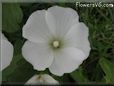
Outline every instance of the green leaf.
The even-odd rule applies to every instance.
[[[102,58],[99,60],[99,63],[101,67],[105,74],[104,79],[105,77],[106,83],[114,83],[114,64],[107,60],[108,59]]]
[[[71,73],[71,76],[76,82],[81,83],[87,83],[88,81],[88,80],[84,74],[83,71],[83,70],[80,66],[80,68]]]
[[[33,70],[33,68],[31,64],[30,64],[26,61],[25,60],[21,55],[18,55],[14,57],[19,60],[14,61],[16,60],[13,59],[14,63],[13,61],[12,64],[2,71],[2,79],[3,83],[21,83],[19,82],[24,83],[32,77],[36,72],[37,71]]]
[[[2,9],[3,10],[2,15],[3,19],[2,17],[3,23],[3,29],[2,27],[3,31],[10,33],[16,32],[16,31],[20,29],[19,23],[20,24],[21,23],[23,15],[22,11],[19,5],[20,4],[13,3],[15,4],[8,3],[4,3]]]

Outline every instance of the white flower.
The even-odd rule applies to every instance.
[[[26,82],[26,84],[59,84],[59,82],[52,78],[50,75],[46,74],[41,74],[43,75],[35,75]]]
[[[6,37],[2,34],[1,37],[2,35],[1,40],[1,47],[0,45],[1,49],[1,70],[5,69],[10,63],[13,57],[13,48],[12,44],[8,41]]]
[[[79,21],[79,17],[77,13],[77,12],[70,8],[66,8],[57,6],[52,6],[54,7],[51,7],[47,10],[39,10],[31,14],[31,15],[26,23],[23,28],[23,37],[27,39],[28,39],[25,43],[22,49],[22,53],[25,59],[33,65],[34,69],[39,70],[44,70],[47,68],[49,68],[50,72],[56,75],[60,76],[64,74],[65,73],[69,73],[73,71],[78,68],[81,63],[88,57],[90,50],[90,45],[88,39],[88,28],[84,23],[80,22]]]

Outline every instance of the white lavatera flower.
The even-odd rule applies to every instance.
[[[8,65],[9,66],[13,57],[13,50],[14,52],[13,46],[1,32],[2,36],[1,34],[1,47],[0,45],[1,49],[0,47],[1,51],[1,70],[5,69]]]
[[[47,74],[41,74],[39,75],[35,75],[26,82],[25,84],[38,84],[36,85],[41,84],[58,84],[60,83],[49,75]]]
[[[33,65],[34,69],[39,70],[44,70],[47,68],[49,68],[50,72],[56,75],[61,76],[65,73],[69,73],[73,71],[78,68],[81,63],[88,57],[90,50],[90,44],[88,38],[88,28],[84,23],[80,22],[79,21],[79,17],[76,11],[70,8],[61,7],[57,6],[52,6],[54,7],[51,7],[46,10],[40,10],[33,12],[26,23],[23,28],[23,37],[27,39],[28,39],[25,43],[22,49],[22,53],[25,59]]]

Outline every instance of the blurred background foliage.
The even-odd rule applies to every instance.
[[[37,74],[41,72],[39,71],[34,70],[31,64],[26,61],[23,57],[21,53],[21,49],[23,45],[26,40],[22,36],[22,28],[23,26],[26,22],[31,13],[37,10],[46,9],[52,6],[57,5],[65,7],[70,7],[77,11],[80,17],[80,22],[84,22],[89,28],[89,39],[91,44],[91,48],[92,48],[89,56],[87,60],[85,60],[81,66],[76,70],[73,72],[69,74],[65,74],[61,77],[56,76],[50,73],[48,69],[47,69],[41,73],[47,73],[51,75],[61,83],[69,83],[88,84],[94,84],[98,83],[109,84],[114,84],[114,65],[113,60],[114,62],[113,55],[113,51],[112,38],[113,40],[112,26],[114,23],[113,19],[112,21],[113,15],[114,14],[113,12],[114,8],[98,8],[100,7],[92,8],[77,7],[76,8],[75,3],[3,3],[2,6],[2,30],[5,35],[8,39],[14,46],[14,54],[13,59],[11,63],[7,68],[2,71],[3,76],[2,77],[2,81],[4,84],[11,83],[21,83],[23,84],[35,74]]]

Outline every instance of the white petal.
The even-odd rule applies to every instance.
[[[56,32],[56,24],[54,16],[50,13],[51,12],[46,11],[46,21],[51,33],[52,33],[53,36],[55,36]]]
[[[32,84],[30,85],[34,84],[38,84],[39,82],[39,75],[34,75],[33,77],[28,80],[25,84],[27,85],[28,84]]]
[[[2,41],[3,40],[7,40],[7,38],[3,35],[5,34],[1,34]],[[1,33],[1,32],[0,31],[0,33]]]
[[[68,47],[70,48],[65,48],[59,51],[60,52],[55,52],[55,55],[54,60],[52,64],[49,68],[49,69],[52,73],[56,75],[61,76],[65,73],[69,73],[73,71],[79,67],[79,66],[83,61],[85,57],[84,53],[80,50],[75,48],[72,48]]]
[[[52,52],[45,43],[35,43],[28,41],[26,41],[22,49],[22,53],[25,59],[33,65],[34,69],[41,70],[45,70],[45,68],[48,68],[51,64],[53,60],[53,53]]]
[[[45,83],[54,84],[58,84],[58,81],[57,81],[50,76],[51,75],[45,74],[43,75],[42,76],[42,77],[45,81]]]
[[[50,31],[46,22],[46,11],[44,10],[39,11],[41,10],[37,11],[31,14],[31,15],[27,21],[23,28],[23,36],[27,39],[34,42],[41,42],[47,40],[51,35]]]
[[[57,81],[49,75],[47,74],[43,74],[41,75],[35,75],[26,82],[26,84],[59,84],[58,81]]]
[[[69,30],[71,26],[78,22],[79,18],[77,12],[74,10],[70,8],[66,8],[57,6],[52,6],[54,7],[51,7],[46,11],[52,14],[53,16],[53,18],[49,18],[54,21],[55,24],[56,22],[56,34],[61,37]]]
[[[88,57],[90,50],[90,44],[88,38],[89,30],[88,32],[88,27],[83,23],[80,23],[76,24],[71,28],[67,34],[66,33],[65,40],[64,40],[66,44],[67,42],[66,46],[68,46],[75,47],[80,49],[84,52],[86,56],[85,59]]]
[[[4,35],[2,33],[1,46],[1,58],[2,56],[1,61],[1,70],[5,69],[8,65],[9,66],[10,63],[13,57],[13,48],[12,44],[8,41]]]

